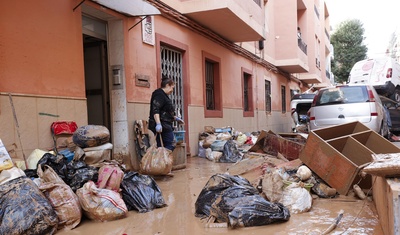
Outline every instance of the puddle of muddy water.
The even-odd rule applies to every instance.
[[[224,163],[214,163],[204,158],[190,157],[185,169],[174,171],[174,177],[155,177],[156,181],[168,206],[163,208],[159,208],[147,213],[139,213],[131,210],[126,218],[107,222],[96,222],[85,219],[75,229],[68,231],[58,231],[57,234],[68,234],[83,235],[91,234],[112,235],[133,234],[156,235],[217,234],[245,234],[249,235],[282,234],[296,235],[301,234],[320,234],[334,222],[340,210],[344,211],[343,217],[335,230],[331,234],[383,234],[377,216],[373,202],[366,200],[358,200],[352,197],[341,196],[337,199],[314,199],[312,208],[309,212],[301,214],[292,214],[290,220],[284,223],[253,227],[233,229],[227,228],[205,228],[206,221],[194,216],[196,199],[210,177],[217,173],[223,173],[232,164]]]

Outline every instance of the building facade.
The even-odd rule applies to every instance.
[[[134,134],[134,121],[148,119],[150,97],[153,90],[159,87],[162,74],[175,79],[176,87],[171,98],[186,124],[176,129],[184,132],[187,151],[192,156],[197,154],[199,133],[203,131],[205,126],[221,127],[230,126],[241,132],[268,130],[276,132],[291,132],[290,95],[310,89],[330,85],[330,68],[329,13],[324,1],[260,0],[139,0],[131,1],[91,0],[27,1],[17,0],[0,2],[0,23],[2,31],[0,38],[0,137],[15,159],[21,159],[36,149],[52,149],[53,143],[50,128],[51,123],[58,120],[74,120],[80,126],[90,124],[105,125],[110,131],[114,158],[121,160],[131,169],[138,169],[139,163],[135,153]]]

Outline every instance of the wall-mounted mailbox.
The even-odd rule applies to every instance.
[[[150,86],[150,81],[149,83],[150,77],[149,75],[137,74],[135,74],[135,82],[136,86],[142,87],[146,87],[149,88]]]
[[[112,81],[113,85],[121,85],[122,83],[122,66],[120,65],[113,65],[115,66],[111,66],[112,72]]]

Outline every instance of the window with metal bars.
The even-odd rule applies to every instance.
[[[282,85],[281,88],[281,92],[282,108],[282,113],[286,113],[286,87]]]
[[[243,91],[244,107],[244,111],[250,111],[250,86],[249,86],[251,75],[249,74],[245,73],[243,74],[244,80],[243,87]]]
[[[169,96],[175,108],[176,114],[181,116],[184,120],[185,109],[184,102],[183,84],[183,80],[182,73],[183,69],[182,52],[174,49],[167,46],[162,46],[160,54],[161,60],[161,75],[172,79],[175,83],[175,87],[173,91]],[[174,121],[174,128],[176,131],[180,131],[184,130],[185,125],[179,125]]]
[[[254,109],[253,104],[254,106],[253,97],[253,84],[251,70],[243,68],[242,69],[242,82],[243,88],[242,86],[243,102],[243,116],[246,117],[254,117]]]
[[[215,82],[214,73],[215,75],[214,66],[215,63],[206,60],[205,63],[205,76],[206,96],[206,109],[209,110],[215,110]]]
[[[221,61],[220,58],[208,53],[204,51],[202,53],[203,60],[204,88],[204,107],[205,117],[214,118],[220,117],[219,118],[223,117],[222,106],[222,99],[220,69],[220,65]]]
[[[272,110],[271,105],[271,82],[267,80],[265,80],[265,110],[267,113],[271,113]]]

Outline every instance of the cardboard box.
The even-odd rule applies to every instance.
[[[359,122],[352,122],[344,124],[316,130],[310,132],[306,143],[299,155],[300,160],[329,185],[334,188],[342,195],[346,195],[351,187],[355,184],[359,184],[360,188],[369,189],[371,186],[371,175],[362,180],[359,175],[360,171],[364,165],[372,161],[372,153],[390,153],[399,152],[398,148],[386,139]]]

